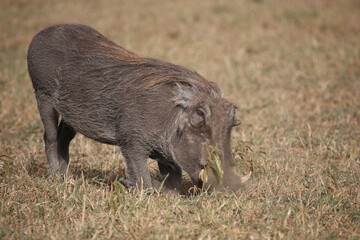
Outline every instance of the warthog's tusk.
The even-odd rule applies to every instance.
[[[249,172],[248,174],[242,177],[241,178],[241,183],[243,183],[247,181],[250,177],[252,173],[253,172]]]
[[[202,169],[199,174],[199,179],[201,179],[204,183],[204,169]]]

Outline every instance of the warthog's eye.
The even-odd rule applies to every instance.
[[[205,118],[205,115],[202,109],[200,108],[199,107],[196,111],[197,113],[200,117]]]
[[[194,110],[190,116],[189,119],[192,126],[196,128],[200,127],[204,125],[206,120],[206,116],[205,109],[201,108],[203,107],[199,107],[195,109]]]

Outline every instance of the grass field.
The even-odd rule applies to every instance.
[[[356,0],[280,1],[276,0],[182,1],[114,1],[0,0],[0,239],[360,239],[360,2]],[[78,135],[71,144],[71,175],[64,181],[58,178],[46,178],[47,164],[42,137],[43,131],[26,65],[27,48],[33,36],[42,29],[52,24],[70,22],[82,23],[92,26],[117,43],[144,56],[151,56],[195,69],[206,78],[219,84],[225,96],[239,107],[242,126],[233,130],[232,140],[234,152],[239,162],[238,173],[245,174],[253,168],[253,176],[242,187],[237,195],[227,193],[191,195],[167,195],[123,192],[116,179],[124,174],[124,163],[118,148],[97,143]],[[151,174],[156,177],[158,173],[154,169]]]

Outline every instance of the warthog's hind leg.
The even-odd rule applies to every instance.
[[[59,172],[62,174],[66,174],[67,169],[69,162],[69,145],[71,141],[75,136],[76,135],[76,131],[62,120],[61,121],[58,128],[57,139],[58,147],[57,145],[57,150],[59,165]]]
[[[39,111],[44,127],[44,136],[45,148],[47,159],[49,163],[49,175],[53,175],[55,173],[59,171],[59,164],[57,150],[57,143],[58,121],[59,117],[58,113],[53,106],[51,99],[47,96],[43,95],[37,96],[37,102]]]

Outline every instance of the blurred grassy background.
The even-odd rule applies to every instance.
[[[131,1],[110,0],[94,1],[0,0],[0,136],[0,239],[19,238],[126,238],[183,238],[204,239],[217,238],[360,239],[360,92],[360,3],[356,0],[332,1],[325,0],[313,1],[242,0],[238,1],[157,1],[153,0]],[[242,127],[233,131],[233,146],[240,164],[239,171],[245,174],[252,165],[255,175],[243,186],[238,197],[230,194],[203,195],[194,197],[153,195],[147,197],[141,193],[123,193],[114,187],[115,178],[123,173],[124,166],[120,152],[116,147],[99,144],[77,135],[71,146],[72,176],[64,182],[45,178],[47,166],[42,139],[43,131],[26,65],[26,50],[33,36],[42,29],[53,24],[71,22],[90,25],[117,43],[144,56],[151,56],[195,69],[209,80],[217,82],[227,98],[239,106]]]

